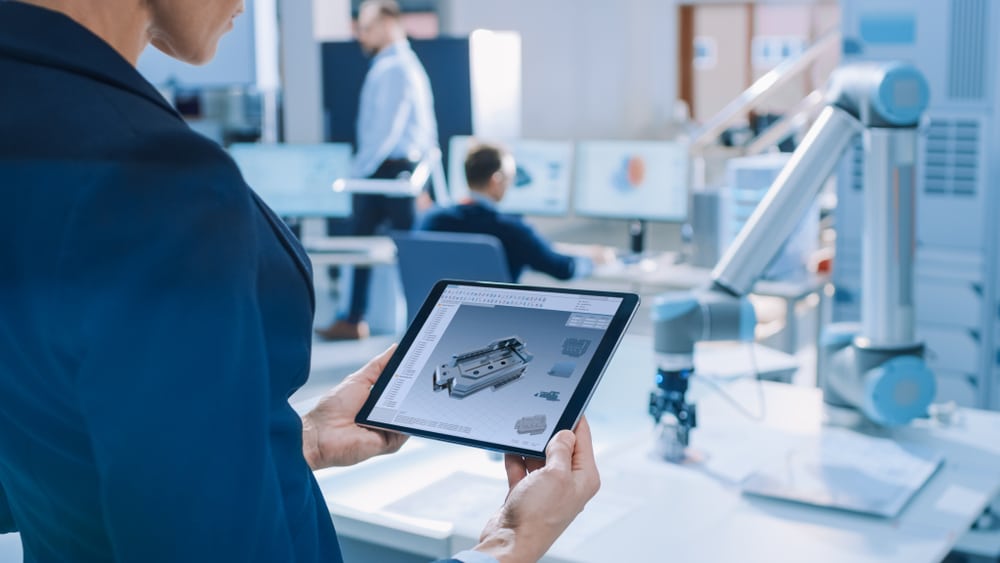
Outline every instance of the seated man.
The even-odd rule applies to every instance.
[[[420,230],[489,234],[498,238],[505,250],[512,278],[517,282],[525,266],[562,280],[585,277],[591,273],[595,264],[602,264],[613,259],[613,253],[604,247],[590,246],[580,247],[580,255],[561,254],[519,217],[501,213],[497,208],[516,173],[516,166],[513,156],[507,151],[496,145],[482,144],[471,148],[465,160],[465,171],[471,197],[457,205],[433,210],[426,215],[419,226]]]

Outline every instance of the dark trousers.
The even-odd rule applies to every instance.
[[[352,199],[353,206],[352,221],[352,234],[356,236],[373,236],[385,225],[391,230],[411,230],[415,222],[415,201],[413,197],[396,197],[374,194],[353,194]],[[368,298],[371,275],[371,269],[366,267],[355,267],[351,291],[350,305],[345,320],[354,324],[363,320],[368,307]],[[394,179],[404,172],[412,172],[415,164],[407,160],[386,160],[370,178],[375,179]]]

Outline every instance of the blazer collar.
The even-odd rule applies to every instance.
[[[470,189],[468,196],[468,201],[486,209],[494,212],[498,211],[498,202],[497,202],[485,195]]]
[[[166,111],[181,119],[180,115],[136,69],[108,44],[81,25],[62,13],[14,1],[0,0],[0,55],[34,64],[52,67],[82,75],[134,93],[148,99]]]

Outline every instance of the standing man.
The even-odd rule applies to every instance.
[[[402,25],[400,8],[394,0],[365,0],[361,5],[358,18],[358,38],[364,51],[374,57],[361,91],[357,128],[357,149],[352,174],[355,178],[394,179],[413,170],[418,162],[437,146],[437,129],[429,80],[423,67],[409,45]],[[413,197],[390,196],[375,194],[353,194],[353,234],[357,236],[372,236],[385,222],[394,230],[410,230],[415,222],[415,202]],[[369,329],[364,319],[367,308],[371,272],[369,268],[355,268],[347,315],[325,328],[317,329],[317,334],[324,340],[354,340],[368,337]]]

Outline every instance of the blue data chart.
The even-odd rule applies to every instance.
[[[574,190],[575,211],[577,215],[604,218],[637,219],[663,221],[682,221],[686,219],[688,206],[688,146],[681,143],[657,141],[588,141],[578,143],[576,150],[576,170]]]

